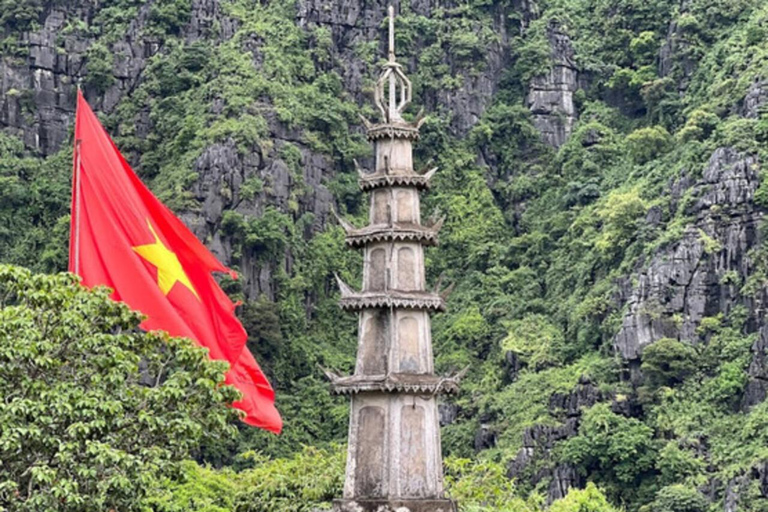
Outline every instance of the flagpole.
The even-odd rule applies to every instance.
[[[81,155],[80,151],[81,139],[77,139],[78,133],[77,126],[78,116],[79,112],[76,112],[75,141],[74,149],[75,153],[75,166],[73,176],[74,183],[73,192],[75,200],[75,209],[74,213],[75,217],[74,230],[75,228],[74,241],[75,245],[74,252],[74,270],[76,275],[80,275],[80,230],[81,220],[80,216],[81,210]],[[77,88],[78,99],[77,103],[78,111],[80,105],[81,85],[78,79]]]
[[[74,266],[75,274],[80,275],[80,228],[81,220],[80,216],[81,206],[81,172],[80,139],[76,139],[75,144],[75,171],[74,175],[75,183],[75,188],[74,192],[75,196],[75,232],[74,241],[75,245],[74,252]]]

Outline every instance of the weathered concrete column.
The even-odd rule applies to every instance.
[[[414,172],[412,160],[412,143],[418,140],[422,119],[410,124],[400,116],[411,100],[411,84],[394,58],[394,12],[390,6],[389,57],[376,86],[376,103],[383,121],[375,125],[365,120],[368,137],[376,146],[375,169],[371,172],[360,171],[360,187],[370,193],[370,224],[360,230],[339,218],[347,233],[347,244],[364,251],[363,291],[356,292],[339,280],[342,308],[359,313],[359,344],[354,376],[341,377],[329,372],[335,392],[351,395],[348,456],[343,498],[334,502],[335,512],[455,512],[455,503],[444,498],[440,435],[436,394],[457,391],[459,376],[443,378],[434,375],[430,313],[444,309],[444,301],[437,291],[426,291],[423,247],[436,244],[441,222],[421,223],[419,191],[429,188],[429,180],[435,170],[422,174]]]

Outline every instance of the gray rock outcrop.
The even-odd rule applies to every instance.
[[[580,488],[585,482],[572,465],[565,463],[554,465],[537,465],[536,461],[549,460],[552,451],[556,444],[577,435],[583,409],[612,398],[600,391],[587,377],[583,376],[576,387],[569,393],[555,393],[550,397],[549,414],[562,422],[559,426],[536,425],[525,430],[523,436],[523,446],[507,467],[508,477],[515,479],[527,479],[533,487],[544,481],[548,481],[547,504],[565,496],[571,487]]]
[[[661,338],[674,338],[694,344],[698,342],[697,330],[702,318],[728,312],[738,304],[750,305],[748,299],[740,296],[739,287],[728,279],[732,273],[748,275],[753,266],[748,254],[757,242],[757,222],[762,216],[752,201],[758,184],[756,157],[742,154],[731,148],[719,148],[712,155],[701,179],[692,185],[691,194],[695,199],[685,214],[695,219],[686,228],[681,239],[658,252],[646,267],[636,277],[636,284],[628,292],[627,309],[620,329],[614,339],[614,347],[627,360],[637,360],[645,347]]]
[[[578,77],[578,70],[574,58],[574,52],[570,38],[555,21],[551,21],[547,29],[547,36],[550,44],[553,63],[548,73],[542,76],[535,77],[529,85],[529,90],[527,98],[527,105],[531,112],[534,125],[542,135],[543,140],[551,146],[557,148],[564,144],[571,132],[577,117],[573,99],[574,92],[579,88]]]

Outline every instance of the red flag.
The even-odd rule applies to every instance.
[[[75,129],[75,152],[69,270],[80,275],[85,286],[106,285],[114,290],[112,297],[147,315],[141,327],[148,330],[163,330],[174,336],[188,337],[207,348],[212,359],[229,361],[231,367],[226,376],[226,382],[238,388],[244,397],[233,405],[246,413],[244,422],[278,433],[283,423],[274,405],[274,392],[246,345],[247,334],[233,312],[235,307],[213,278],[211,272],[229,272],[176,216],[155,197],[136,175],[122,156],[79,91]]]

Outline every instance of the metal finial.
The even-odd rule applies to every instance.
[[[394,8],[391,4],[388,8],[389,36],[388,61],[385,65],[375,88],[375,100],[385,122],[403,122],[401,115],[407,105],[411,102],[412,94],[412,87],[410,82],[403,72],[400,65],[396,62],[395,55],[394,20]]]

